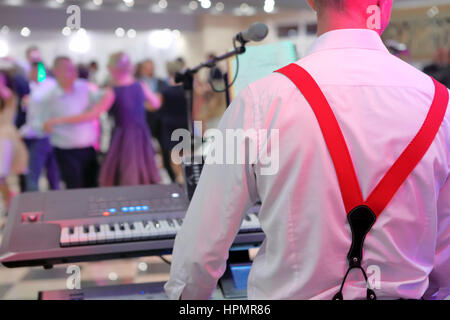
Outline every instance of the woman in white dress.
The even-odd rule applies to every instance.
[[[11,199],[10,192],[7,182],[7,176],[25,173],[27,167],[28,157],[26,148],[17,130],[14,125],[14,119],[16,103],[16,98],[11,88],[7,84],[7,77],[5,73],[0,72],[0,195],[3,199],[3,203],[8,207]]]

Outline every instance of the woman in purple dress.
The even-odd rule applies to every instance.
[[[85,113],[76,116],[52,119],[47,122],[44,127],[49,132],[54,125],[82,122],[98,118],[101,113],[110,110],[115,121],[115,125],[109,150],[101,168],[100,177],[100,186],[155,184],[160,182],[159,171],[155,161],[155,154],[151,140],[151,134],[146,122],[145,111],[159,109],[161,105],[161,99],[143,83],[136,81],[132,74],[133,68],[129,57],[121,52],[111,55],[108,66],[113,82],[113,88],[108,89],[98,104]]]

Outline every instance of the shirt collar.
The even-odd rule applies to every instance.
[[[389,52],[387,48],[386,48],[377,32],[367,29],[341,29],[337,30],[333,30],[325,33],[318,37],[309,50],[308,55],[319,51],[335,49],[362,49]]]

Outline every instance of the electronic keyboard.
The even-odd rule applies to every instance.
[[[118,187],[57,191],[34,193],[23,193],[15,198],[11,207],[0,251],[0,262],[7,267],[38,266],[50,267],[54,264],[167,254],[171,253],[176,235],[182,226],[189,202],[183,189],[176,185],[151,185],[147,186]],[[251,208],[244,218],[239,232],[234,241],[234,246],[259,246],[264,238],[257,216],[260,207],[256,206]]]

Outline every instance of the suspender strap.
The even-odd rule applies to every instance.
[[[377,217],[378,217],[413,170],[424,156],[434,140],[444,118],[449,101],[449,93],[447,88],[442,84],[433,79],[435,87],[435,96],[424,123],[416,136],[401,155],[368,197],[365,204],[373,210]]]
[[[350,155],[343,135],[333,112],[321,90],[315,81],[308,72],[296,64],[291,64],[275,72],[283,73],[286,76],[296,85],[310,105],[317,119],[334,165],[347,214],[354,208],[363,203],[363,199],[361,191]]]
[[[347,214],[356,207],[362,205],[368,206],[374,213],[378,217],[404,182],[426,153],[436,136],[445,115],[449,100],[449,94],[446,87],[433,79],[435,87],[435,96],[431,107],[424,123],[416,136],[378,184],[365,202],[364,202],[351,157],[341,130],[332,110],[325,97],[316,82],[306,70],[296,64],[291,64],[275,72],[283,73],[295,84],[309,103],[315,114],[322,132],[336,171],[339,184]]]

